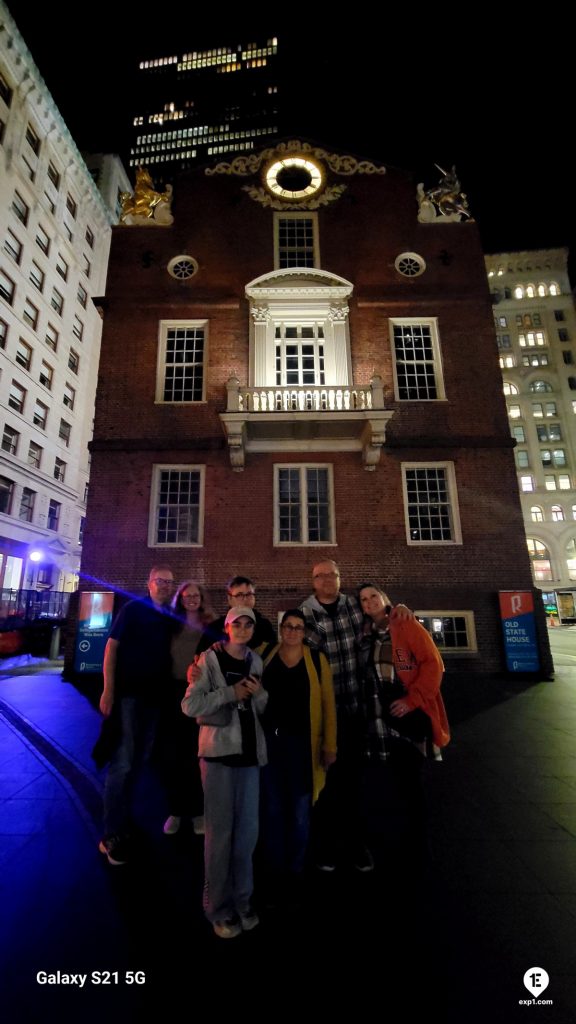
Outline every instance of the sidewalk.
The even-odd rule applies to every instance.
[[[6,987],[12,1002],[6,1021],[123,1024],[147,1018],[157,1003],[167,1016],[208,1011],[225,1017],[227,1006],[269,1016],[269,1011],[343,1014],[350,1004],[355,1020],[375,1013],[392,1021],[415,1012],[437,1015],[446,1023],[531,1021],[576,1022],[576,669],[562,667],[553,683],[541,683],[458,725],[443,762],[430,764],[427,773],[431,862],[426,878],[417,878],[391,844],[388,859],[371,875],[341,872],[311,879],[309,899],[301,910],[263,919],[262,927],[230,944],[214,939],[201,915],[202,841],[189,830],[174,838],[161,835],[166,806],[151,774],[145,779],[139,795],[139,819],[145,841],[139,863],[111,870],[97,850],[102,779],[89,758],[101,719],[85,698],[55,670],[0,678],[0,892]],[[533,998],[521,979],[533,967],[545,968],[551,980],[542,998],[552,998],[553,1006],[519,1006],[519,1000]],[[84,985],[39,985],[38,971],[89,975]],[[127,984],[126,972],[146,972],[145,984]],[[93,981],[95,971],[112,971],[108,985]]]

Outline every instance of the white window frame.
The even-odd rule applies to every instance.
[[[476,654],[478,650],[476,633],[474,612],[471,610],[419,610],[414,612],[416,618],[453,618],[460,617],[465,619],[466,627],[466,634],[468,642],[466,646],[458,647],[447,646],[434,641],[438,649],[443,655],[454,656],[458,656],[468,654]],[[433,634],[429,634],[434,638]]]
[[[148,548],[198,548],[203,546],[204,540],[205,477],[205,465],[177,464],[155,464],[152,473],[149,519]],[[163,472],[199,473],[198,537],[197,541],[181,542],[161,541],[157,540],[158,530],[158,516],[160,504],[160,496],[159,492],[161,477]]]
[[[312,268],[319,268],[321,267],[319,244],[319,240],[318,217],[317,213],[311,211],[301,212],[282,211],[274,213],[273,230],[274,256],[274,269],[294,269],[294,267],[281,267],[280,258],[280,221],[283,220],[307,220],[312,222],[313,238],[313,261]],[[311,269],[308,264],[308,267],[303,269]]]
[[[155,400],[156,404],[181,406],[186,405],[196,405],[206,401],[206,383],[208,360],[209,322],[206,318],[201,320],[160,320],[159,325],[158,356],[157,367],[156,396]],[[200,399],[182,400],[164,398],[164,392],[166,381],[168,331],[181,329],[204,330],[204,339],[202,365],[202,395]]]
[[[398,317],[389,319],[390,340],[394,373],[394,384],[395,400],[403,402],[424,402],[441,401],[446,399],[444,383],[439,334],[437,317],[422,317],[418,318],[406,317]],[[417,327],[424,326],[430,328],[433,356],[433,366],[434,378],[437,394],[435,398],[420,397],[412,398],[400,398],[400,389],[398,379],[398,369],[394,336],[394,326],[403,327]]]
[[[273,469],[274,473],[273,490],[274,514],[273,543],[275,547],[332,547],[337,546],[333,472],[333,464],[327,463],[306,462],[308,463],[275,463]],[[297,541],[280,541],[279,474],[279,470],[298,470],[300,474],[300,509],[301,539]],[[330,539],[323,541],[308,539],[308,520],[307,481],[306,472],[312,469],[327,470],[329,526]]]
[[[455,470],[454,462],[447,461],[445,462],[408,462],[402,463],[402,482],[406,536],[407,544],[411,546],[453,546],[462,544],[462,539]],[[449,500],[449,508],[452,531],[453,536],[449,539],[432,540],[424,539],[413,539],[410,534],[411,530],[409,519],[409,501],[407,485],[407,471],[414,470],[428,470],[426,469],[444,470],[446,475],[446,481]]]

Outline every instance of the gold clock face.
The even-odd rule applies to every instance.
[[[265,169],[264,176],[265,185],[274,196],[290,201],[295,201],[307,199],[319,191],[324,183],[324,176],[321,166],[312,159],[295,156],[276,160]]]

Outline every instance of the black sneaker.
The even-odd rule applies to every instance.
[[[128,859],[127,843],[125,838],[117,835],[102,838],[99,843],[99,851],[107,857],[109,863],[114,866],[120,866],[125,864]]]

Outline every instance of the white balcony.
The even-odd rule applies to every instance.
[[[227,411],[220,414],[228,442],[232,467],[237,471],[244,469],[246,452],[328,452],[361,451],[366,470],[373,470],[379,460],[387,423],[394,412],[385,410],[381,377],[375,375],[368,386],[329,386],[241,387],[237,377],[230,378],[227,385]]]

